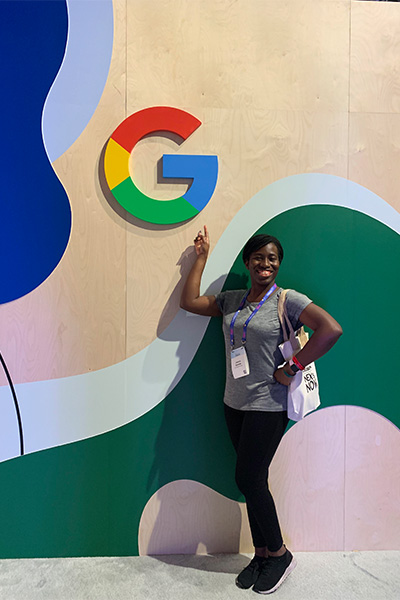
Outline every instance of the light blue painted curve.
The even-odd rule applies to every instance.
[[[100,100],[108,76],[113,44],[113,9],[112,0],[67,0],[69,26],[66,49],[63,62],[50,90],[44,106],[42,121],[42,132],[45,148],[50,161],[55,161],[78,139],[90,120]]]
[[[181,310],[161,336],[140,352],[120,363],[92,373],[60,379],[16,385],[23,420],[27,453],[87,438],[114,429],[138,418],[159,404],[178,383],[186,371],[196,353],[210,319],[191,315]],[[400,233],[400,214],[382,199],[362,186],[335,176],[319,174],[301,174],[277,181],[257,193],[235,216],[219,240],[209,259],[204,273],[202,292],[215,293],[220,291],[238,253],[248,238],[264,223],[281,213],[297,207],[317,204],[344,207],[362,212]],[[15,455],[15,435],[8,441],[3,439],[0,447],[1,461]],[[2,410],[11,410],[11,402],[6,402],[7,388],[0,388],[0,417],[11,420],[11,415],[1,414]]]

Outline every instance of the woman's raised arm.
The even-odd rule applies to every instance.
[[[208,231],[206,225],[204,228],[204,235],[200,230],[194,242],[196,253],[196,259],[190,271],[182,291],[180,303],[181,308],[193,313],[205,316],[221,316],[221,312],[217,304],[215,296],[200,296],[200,285],[202,276],[208,256],[210,244]]]

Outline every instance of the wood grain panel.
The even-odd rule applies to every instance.
[[[347,406],[346,411],[346,483],[345,506],[345,550],[400,550],[400,430],[381,415],[360,407]]]
[[[188,246],[192,248],[194,234],[206,223],[210,229],[213,247],[237,212],[254,194],[277,179],[304,172],[322,172],[347,177],[348,113],[289,111],[211,109],[185,107],[202,121],[202,125],[176,152],[192,154],[217,154],[219,159],[219,176],[216,190],[209,204],[195,219],[178,227],[165,229],[132,221],[128,226],[127,254],[128,266],[127,291],[128,297],[127,316],[127,354],[131,355],[141,349],[162,332],[176,314],[182,282],[181,275],[186,276],[192,261],[184,253]],[[157,159],[162,155],[162,146],[149,137],[138,150],[136,159],[138,183],[147,194],[157,196],[160,185],[155,183]],[[153,159],[152,170],[141,169],[140,162],[145,154]],[[179,188],[168,184],[168,194],[179,193]],[[160,155],[154,150],[158,144]],[[170,144],[166,144],[169,153]]]
[[[290,548],[297,551],[343,551],[344,537],[345,406],[338,406],[318,411],[290,429],[281,442],[270,469],[271,489],[275,499],[285,541]],[[148,502],[143,512],[139,529],[139,544],[140,554],[226,552],[253,552],[252,544],[245,505],[228,499],[200,483],[192,481],[182,480],[169,483],[159,490]]]
[[[221,495],[199,482],[187,480],[178,480],[165,485],[152,496],[143,511],[139,527],[139,555],[174,554],[191,554],[251,552],[251,541],[249,547],[249,528],[244,506]]]
[[[400,71],[399,64],[400,42],[400,6],[393,2],[351,2],[351,45],[350,68],[350,111],[358,112],[398,113],[400,109]]]
[[[148,1],[132,0],[127,3],[127,21],[124,1],[115,2],[115,46],[109,79],[98,109],[82,138],[55,165],[69,193],[74,209],[74,228],[70,246],[55,275],[28,297],[1,308],[0,339],[17,382],[66,375],[102,367],[124,358],[123,255],[121,232],[126,223],[108,204],[98,183],[97,153],[117,124],[128,114],[144,106],[167,103],[187,109],[203,121],[203,125],[178,151],[190,153],[217,153],[220,160],[219,184],[210,205],[193,222],[162,230],[133,221],[128,224],[128,310],[127,355],[139,351],[161,333],[177,312],[181,272],[186,273],[189,266],[184,253],[197,229],[207,221],[215,243],[235,213],[256,192],[276,179],[300,172],[321,172],[347,176],[347,114],[349,2],[277,2],[255,0],[250,4],[243,1],[159,2],[157,12]],[[368,143],[368,151],[354,153],[350,160],[350,176],[392,202],[398,202],[395,162],[397,158],[397,126],[390,121],[379,129],[379,138],[374,140],[377,125],[363,126],[358,116],[352,115],[352,151],[359,143],[358,130]],[[147,190],[165,188],[154,181],[158,147],[143,143],[142,165],[152,162]],[[370,2],[351,5],[356,18],[367,13],[392,9]],[[110,271],[103,273],[100,257],[107,257]],[[380,56],[390,70],[392,52]],[[125,41],[126,28],[128,37],[128,53],[126,65]],[[388,147],[385,140],[386,130],[392,137]],[[383,162],[390,166],[388,173],[382,171]],[[352,77],[358,67],[353,59]],[[167,189],[171,194],[178,188],[173,185]],[[129,84],[125,98],[125,78]],[[369,62],[364,69],[374,70]],[[46,352],[39,337],[45,340]]]
[[[364,186],[377,194],[393,206],[396,210],[400,211],[400,179],[399,175],[400,153],[400,114],[378,114],[354,113],[349,115],[350,124],[349,145],[349,179]]]
[[[278,2],[270,0],[219,0],[180,1],[158,0],[156,12],[152,3],[141,1],[128,3],[128,110],[159,104],[186,106],[286,109],[299,110],[347,110],[348,86],[349,2],[315,2],[311,0],[289,0]]]
[[[150,2],[128,2],[127,107],[129,114],[146,106],[166,104],[183,108],[198,117],[204,124],[176,151],[189,154],[218,154],[220,167],[218,184],[211,202],[201,214],[190,222],[177,227],[163,228],[144,224],[132,218],[128,227],[127,330],[127,355],[138,352],[163,331],[176,314],[182,282],[180,274],[186,275],[191,263],[184,252],[201,226],[208,224],[214,245],[234,215],[255,193],[276,179],[301,172],[324,172],[347,176],[347,122],[349,2],[267,2],[263,1],[243,2],[201,0],[195,3],[182,0],[178,2],[159,1],[155,12]],[[136,149],[131,163],[140,188],[153,197],[169,198],[183,190],[176,185],[156,184],[157,160],[162,156],[162,144],[150,137]],[[169,153],[174,146],[169,140],[166,144]],[[152,163],[151,169],[144,166],[149,158]],[[167,188],[163,197],[161,187]]]
[[[400,533],[400,431],[390,422],[374,412],[358,407],[337,406],[318,411],[290,429],[283,439],[271,466],[270,480],[282,527],[285,541],[291,549],[299,551],[399,550]],[[252,546],[245,505],[231,501],[203,485],[192,481],[176,481],[163,487],[150,499],[142,515],[139,534],[140,554],[226,552],[252,552]]]
[[[116,38],[109,77],[99,104],[92,119],[80,137],[67,152],[55,162],[54,168],[66,190],[72,206],[73,220],[71,238],[65,254],[57,268],[44,283],[28,295],[0,308],[0,344],[15,383],[67,376],[102,368],[125,358],[125,282],[126,276],[125,253],[125,222],[114,214],[105,200],[99,184],[99,157],[103,146],[115,127],[125,117],[125,36],[117,32],[126,31],[125,2],[118,0],[114,4]]]
[[[115,43],[109,78],[98,108],[81,138],[54,164],[73,205],[73,232],[65,257],[49,280],[27,297],[3,307],[0,314],[0,341],[16,382],[72,375],[104,367],[125,358],[124,251],[125,221],[110,206],[99,184],[98,162],[101,149],[111,132],[129,114],[148,105],[169,104],[185,108],[203,120],[203,126],[179,151],[190,153],[217,153],[220,159],[220,178],[215,197],[197,219],[180,227],[161,230],[133,221],[127,225],[129,243],[127,261],[128,326],[127,355],[139,351],[163,331],[178,310],[181,271],[186,273],[189,265],[184,253],[199,227],[208,223],[215,243],[235,213],[257,191],[275,179],[298,172],[315,171],[346,175],[346,112],[335,112],[347,108],[346,43],[348,26],[348,2],[282,2],[254,0],[251,4],[243,1],[159,2],[155,11],[152,3],[136,0],[114,2],[115,18]],[[128,38],[128,56],[125,50],[126,33]]]
[[[344,503],[345,407],[339,406],[317,411],[292,427],[282,440],[270,469],[271,490],[275,499],[285,541],[292,550],[303,551],[337,551],[343,549],[344,531],[344,520],[343,507]]]

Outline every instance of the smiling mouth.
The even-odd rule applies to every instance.
[[[273,274],[271,270],[257,270],[257,273],[263,277],[268,277]]]

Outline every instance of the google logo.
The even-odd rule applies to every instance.
[[[148,134],[158,132],[171,132],[186,140],[202,123],[190,113],[171,107],[151,107],[137,112],[126,118],[115,130],[107,143],[104,158],[104,170],[107,183],[113,196],[124,209],[134,216],[144,221],[157,224],[171,224],[180,223],[196,216],[208,203],[215,189],[218,175],[218,157],[210,155],[163,155],[163,178],[191,178],[193,181],[186,193],[180,197],[165,201],[152,198],[141,192],[136,186],[129,173],[129,157],[136,143]]]

